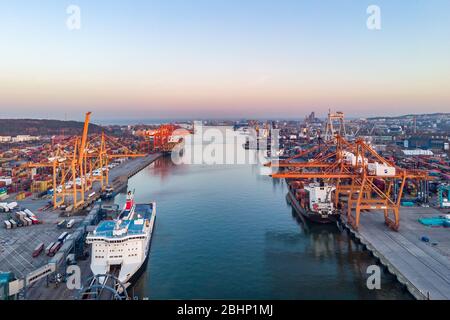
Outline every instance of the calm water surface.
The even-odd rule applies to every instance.
[[[296,217],[286,200],[287,187],[284,181],[260,175],[259,166],[253,165],[174,165],[169,158],[161,158],[129,181],[129,189],[135,189],[137,202],[157,201],[157,216],[148,268],[134,288],[134,295],[151,299],[411,299],[390,274],[382,273],[382,290],[371,291],[366,288],[367,267],[375,263],[374,259],[347,235],[334,226],[307,225]],[[116,203],[123,203],[126,197],[122,193],[115,198]]]

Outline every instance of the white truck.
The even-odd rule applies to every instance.
[[[74,225],[75,223],[75,219],[71,219],[67,224],[67,226],[66,224],[67,229],[71,229]]]
[[[25,209],[24,212],[26,213],[29,218],[36,218],[35,214],[28,209]]]
[[[17,207],[18,205],[18,203],[17,202],[13,202],[8,204],[7,205],[7,206],[9,210],[10,211]]]

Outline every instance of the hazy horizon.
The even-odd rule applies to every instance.
[[[215,121],[228,121],[253,120],[264,121],[268,120],[273,121],[302,121],[309,113],[302,116],[285,118],[281,117],[270,118],[264,117],[256,117],[252,118],[242,117],[225,117],[221,118],[217,117],[207,118],[209,117],[191,118],[186,118],[182,117],[176,118],[106,118],[97,117],[93,114],[91,117],[91,122],[100,125],[119,125],[160,124],[174,122],[206,121],[208,120]],[[79,117],[73,118],[40,117],[6,117],[0,116],[0,119],[9,119],[24,120],[28,119],[39,120],[48,120],[71,121],[84,122],[84,113],[80,113]],[[434,111],[429,113],[420,113],[408,114],[388,115],[384,114],[376,115],[376,114],[366,117],[361,117],[346,115],[346,120],[356,120],[362,118],[386,117],[387,118],[402,116],[417,115],[427,115],[436,114]],[[323,120],[326,120],[327,114],[316,114],[316,117]],[[448,114],[444,112],[437,112],[439,113]]]
[[[299,119],[313,111],[322,116],[330,109],[343,111],[350,117],[445,112],[450,110],[450,21],[450,2],[446,0],[389,1],[352,0],[325,2],[302,0],[194,0],[138,0],[123,2],[77,0],[74,4],[80,8],[80,30],[69,30],[66,25],[68,1],[33,2],[22,0],[0,2],[0,30],[2,58],[0,62],[0,117],[32,118],[82,119],[85,111],[93,111],[94,117],[108,121],[122,119],[219,119],[260,118]],[[374,4],[381,8],[381,30],[369,30],[366,24],[368,18],[367,7]]]

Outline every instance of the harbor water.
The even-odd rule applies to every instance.
[[[369,290],[367,286],[368,267],[376,264],[376,260],[346,233],[335,226],[310,225],[297,217],[286,200],[287,186],[283,180],[276,180],[261,174],[260,166],[256,164],[215,165],[199,164],[175,165],[168,156],[158,160],[129,180],[128,188],[135,191],[136,202],[140,203],[157,201],[157,216],[147,270],[132,289],[135,297],[150,299],[412,299],[390,273],[381,271],[381,289]],[[114,201],[120,204],[125,202],[125,194],[119,194]]]

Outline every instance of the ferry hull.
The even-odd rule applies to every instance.
[[[150,250],[152,243],[153,235],[150,237],[149,244],[147,252],[147,255],[144,261],[137,271],[133,274],[127,282],[129,284],[128,288],[132,288],[135,285],[142,275],[147,269],[148,262],[150,254]],[[154,227],[153,225],[153,229],[152,233],[154,232]],[[156,221],[156,216],[155,219]]]
[[[287,197],[289,201],[289,202],[292,206],[297,214],[302,216],[309,220],[309,221],[320,224],[329,224],[336,223],[338,219],[339,214],[329,215],[325,217],[317,213],[302,208],[297,200],[291,190],[288,191]]]
[[[109,273],[115,276],[124,286],[128,290],[133,287],[147,268],[155,225],[156,217],[156,203],[149,204],[140,204],[134,205],[129,209],[124,209],[117,221],[113,222],[109,221],[103,221],[98,225],[93,233],[88,235],[86,242],[92,244],[91,255],[91,269],[94,274],[105,274]],[[105,251],[107,253],[106,258],[102,255]],[[137,253],[128,252],[133,249]],[[120,252],[119,255],[114,252]],[[127,252],[125,255],[121,252]],[[138,252],[142,249],[142,253]]]

